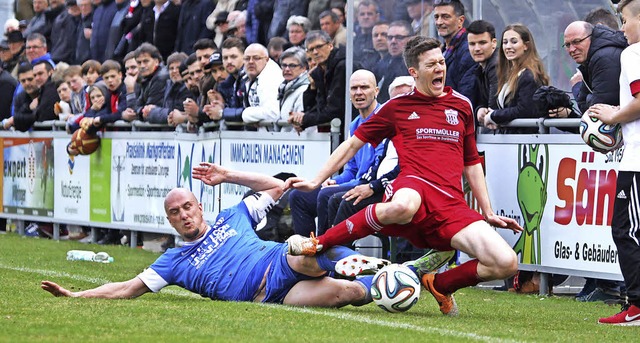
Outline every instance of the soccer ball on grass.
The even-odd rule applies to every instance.
[[[419,300],[421,286],[420,282],[416,274],[412,270],[405,266],[398,264],[392,264],[384,267],[376,273],[373,279],[371,290],[372,297],[376,305],[389,312],[403,312],[408,310]]]

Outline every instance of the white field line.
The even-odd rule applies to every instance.
[[[258,304],[261,306],[284,310],[293,312],[306,313],[315,315],[319,315],[356,322],[373,325],[388,327],[396,329],[403,329],[421,332],[422,333],[434,333],[452,337],[476,340],[478,341],[511,343],[520,342],[515,340],[507,340],[494,337],[481,335],[446,329],[431,327],[426,327],[403,323],[373,319],[362,315],[340,312],[331,312],[324,310],[300,307],[296,307],[268,304]]]
[[[489,342],[495,342],[514,343],[520,341],[500,339],[495,337],[479,335],[477,334],[432,327],[426,327],[403,323],[373,319],[365,316],[341,312],[332,312],[325,310],[308,308],[277,305],[272,304],[248,303],[248,304],[293,312],[320,315],[355,322],[398,329],[403,329],[425,333],[434,333],[446,336]],[[100,285],[112,282],[109,280],[85,276],[50,270],[8,266],[0,263],[0,269],[6,269],[21,272],[38,274],[50,277],[65,278]],[[196,298],[203,298],[199,295],[185,290],[165,289],[161,292],[178,296]]]

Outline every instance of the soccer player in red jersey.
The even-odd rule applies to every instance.
[[[406,43],[404,58],[410,74],[417,81],[413,91],[390,100],[379,109],[376,115],[357,129],[354,135],[337,148],[315,178],[309,181],[299,178],[290,178],[285,185],[302,190],[313,190],[345,164],[365,143],[378,144],[385,138],[391,138],[398,152],[401,173],[397,179],[387,187],[385,202],[371,205],[316,238],[293,237],[288,241],[291,254],[311,255],[318,251],[379,232],[385,235],[405,237],[418,248],[428,247],[443,251],[460,250],[475,258],[455,268],[439,274],[426,273],[421,276],[422,284],[436,299],[443,314],[456,315],[458,310],[453,295],[456,290],[490,280],[507,278],[515,273],[518,267],[516,254],[491,226],[510,229],[517,232],[523,229],[515,220],[496,215],[491,208],[483,172],[475,141],[473,111],[469,100],[449,87],[445,87],[446,65],[438,40],[419,36]],[[462,187],[463,172],[484,216],[468,207],[464,199]]]

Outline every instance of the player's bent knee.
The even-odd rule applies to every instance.
[[[382,218],[379,217],[379,220],[386,223],[405,224],[411,222],[415,213],[415,209],[405,203],[397,202],[389,202],[383,212]]]
[[[496,267],[494,271],[496,278],[502,279],[510,277],[516,273],[518,269],[518,264],[517,255],[511,249],[502,253],[496,260]]]

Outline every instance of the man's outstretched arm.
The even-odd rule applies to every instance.
[[[72,292],[53,282],[45,280],[41,282],[41,288],[46,291],[57,297],[74,297],[93,298],[118,299],[135,298],[145,293],[150,292],[150,289],[137,277],[135,277],[128,281],[111,283],[105,284],[96,288],[78,292]]]
[[[284,182],[274,177],[258,173],[239,171],[226,168],[219,165],[206,162],[202,162],[200,165],[193,168],[193,177],[204,182],[206,185],[214,186],[223,183],[231,183],[245,186],[250,188],[256,192],[262,192],[270,195],[273,200],[279,199],[283,192]]]
[[[326,180],[346,164],[357,152],[365,143],[354,135],[339,145],[337,149],[332,154],[313,180],[306,181],[302,178],[297,177],[289,178],[286,182],[285,188],[291,187],[305,191],[310,191],[317,188]]]

